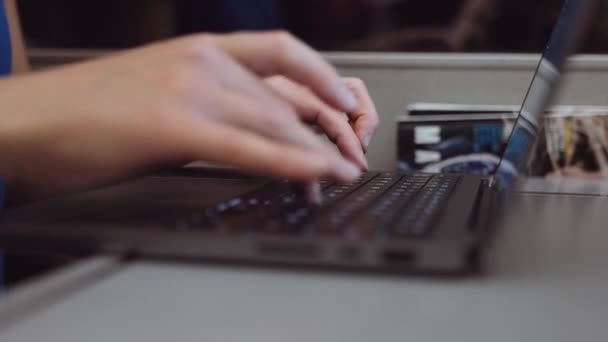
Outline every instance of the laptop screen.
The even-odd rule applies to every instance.
[[[565,63],[569,56],[574,53],[582,34],[585,30],[591,10],[597,0],[565,0],[561,14],[544,53],[540,61],[515,124],[501,160],[496,170],[495,175],[501,186],[509,186],[516,180],[517,176],[527,168],[531,153],[543,123],[543,117],[546,108],[550,105],[558,87],[561,74]]]

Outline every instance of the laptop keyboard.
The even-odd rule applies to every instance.
[[[181,230],[205,231],[219,233],[313,236],[317,235],[330,237],[354,239],[405,238],[424,237],[430,234],[436,219],[445,207],[447,200],[460,180],[460,176],[419,174],[407,175],[391,173],[366,173],[353,183],[344,185],[325,180],[321,181],[323,204],[318,206],[307,204],[288,182],[273,182],[251,192],[178,220],[177,228]]]

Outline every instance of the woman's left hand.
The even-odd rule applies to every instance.
[[[364,170],[368,170],[369,166],[365,154],[371,142],[379,123],[379,117],[375,106],[371,99],[365,84],[359,78],[344,78],[344,82],[357,98],[358,106],[355,110],[349,113],[341,113],[323,101],[307,88],[283,76],[274,76],[265,80],[268,86],[292,105],[300,116],[303,121],[318,126],[337,146],[343,155],[358,165]]]
[[[363,81],[357,78],[344,78],[344,82],[357,98],[358,102],[357,108],[349,113],[342,113],[327,104],[307,88],[283,76],[274,76],[265,80],[269,87],[293,106],[302,120],[319,127],[337,146],[343,155],[364,170],[370,169],[365,155],[378,126],[379,122],[379,117],[375,106]],[[320,187],[316,181],[304,185],[303,191],[310,202],[320,203],[322,198]]]

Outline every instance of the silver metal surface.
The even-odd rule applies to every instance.
[[[490,272],[483,277],[458,280],[386,277],[346,274],[324,273],[146,262],[137,262],[97,284],[77,292],[1,331],[0,340],[4,342],[35,341],[207,341],[444,341],[605,341],[608,331],[605,321],[608,316],[608,269],[605,265],[608,258],[608,198],[601,196],[578,196],[519,194],[512,203],[511,209],[500,226],[492,252]]]
[[[328,52],[323,55],[336,65],[347,67],[358,67],[363,68],[367,67],[408,68],[425,68],[432,67],[446,69],[452,68],[463,69],[472,68],[478,70],[489,69],[493,70],[500,69],[514,70],[521,69],[532,71],[538,64],[541,54],[510,54],[490,53],[482,54],[460,53],[389,53],[383,52],[379,53],[359,52]],[[569,63],[570,71],[587,70],[605,71],[608,66],[608,57],[604,55],[580,55],[573,58]]]
[[[583,195],[608,196],[608,181],[599,180],[556,178],[543,179],[541,178],[530,178],[518,186],[518,191],[530,193],[560,194]]]
[[[32,280],[12,291],[0,299],[0,331],[6,329],[35,313],[42,311],[56,303],[62,302],[65,298],[71,296],[90,285],[99,281],[119,270],[123,265],[118,257],[108,256],[98,256],[85,259],[62,269]]]

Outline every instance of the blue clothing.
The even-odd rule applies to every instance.
[[[10,74],[12,67],[12,50],[8,22],[5,9],[4,1],[0,0],[0,75],[3,76]]]
[[[7,18],[5,8],[4,1],[0,0],[0,76],[4,76],[10,74],[12,67],[12,53],[11,42]],[[0,177],[0,212],[3,206],[5,187],[4,181]]]

